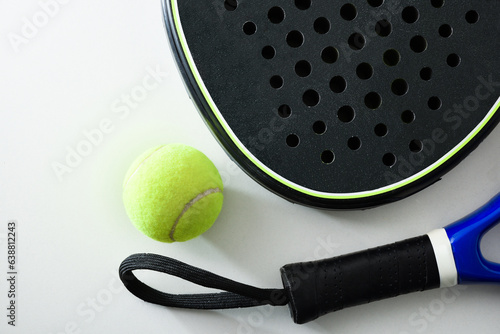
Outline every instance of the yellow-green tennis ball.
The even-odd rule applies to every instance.
[[[219,172],[211,161],[201,152],[191,147],[180,144],[171,144],[153,148],[147,151],[137,158],[128,171],[124,181],[123,190],[123,199],[127,214],[137,229],[153,239],[163,242],[187,241],[200,235],[205,232],[213,225],[221,210],[223,202],[223,185]]]

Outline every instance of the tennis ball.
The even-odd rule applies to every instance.
[[[191,147],[181,144],[170,144],[153,148],[145,152],[134,161],[126,175],[123,186],[123,199],[127,214],[135,227],[146,235],[158,241],[170,243],[190,240],[204,233],[213,225],[221,210],[223,202],[223,184],[219,173],[213,163],[201,152]]]

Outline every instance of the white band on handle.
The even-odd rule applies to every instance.
[[[440,276],[441,288],[451,287],[458,284],[458,274],[452,249],[451,244],[445,229],[441,228],[428,233],[428,237],[429,237],[434,250],[439,271]]]

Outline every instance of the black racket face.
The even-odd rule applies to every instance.
[[[188,89],[205,120],[228,153],[247,173],[264,186],[291,201],[317,207],[342,209],[370,207],[400,199],[429,186],[470,153],[497,123],[500,91],[500,1],[400,0],[356,0],[338,1],[316,0],[216,0],[212,1],[164,0],[166,24],[170,40]]]

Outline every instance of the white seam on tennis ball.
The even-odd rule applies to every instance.
[[[132,174],[127,180],[124,186],[124,188],[126,188],[129,182],[137,172],[144,163],[151,158],[151,157],[162,149],[166,147],[166,145],[163,145],[159,147],[154,151],[147,157],[137,166],[135,170]]]
[[[169,236],[172,241],[176,241],[174,238],[174,234],[177,226],[184,214],[195,204],[199,201],[208,196],[212,194],[218,193],[222,193],[222,190],[219,188],[211,188],[213,189],[209,189],[204,192],[199,194],[193,199],[190,202],[186,204],[183,210],[179,215],[176,220],[171,229]]]

